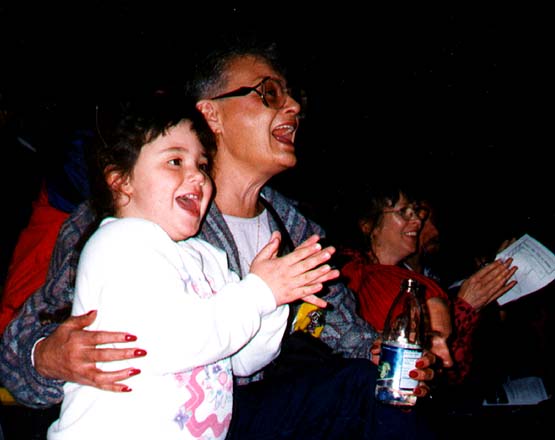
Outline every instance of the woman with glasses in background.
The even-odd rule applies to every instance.
[[[356,293],[359,303],[359,314],[379,331],[382,331],[387,313],[405,278],[414,278],[425,286],[427,304],[430,317],[431,330],[430,349],[441,358],[443,368],[449,369],[449,382],[461,382],[469,371],[471,339],[478,322],[469,311],[473,306],[465,303],[463,298],[451,301],[445,291],[434,279],[410,269],[402,263],[419,249],[419,239],[424,225],[429,221],[430,207],[420,201],[422,197],[408,185],[393,184],[371,188],[367,186],[355,196],[356,203],[348,203],[349,208],[341,208],[342,216],[352,223],[340,226],[342,248],[338,261],[342,262],[341,272],[350,288]],[[515,283],[507,283],[516,269],[510,266],[511,262],[496,262],[494,275],[488,277],[487,281],[498,289],[508,289]]]
[[[417,204],[417,198],[411,195],[410,190],[395,186],[371,189],[365,188],[356,203],[350,203],[351,210],[357,208],[350,216],[346,210],[342,209],[343,215],[357,224],[347,225],[343,230],[343,234],[348,234],[340,242],[346,245],[342,251],[341,260],[346,261],[341,270],[349,286],[358,297],[360,315],[379,331],[383,330],[385,319],[391,305],[400,289],[402,280],[408,278],[414,278],[426,287],[425,292],[432,325],[435,332],[431,342],[433,346],[432,351],[441,358],[444,367],[451,367],[453,363],[447,344],[447,340],[451,334],[451,322],[447,300],[447,295],[439,285],[429,278],[398,266],[401,261],[417,249],[419,233],[429,213],[428,209]]]

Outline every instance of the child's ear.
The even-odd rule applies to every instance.
[[[113,170],[106,170],[105,173],[105,177],[107,184],[116,198],[123,195],[129,198],[131,193],[131,189],[130,180],[128,175],[122,176],[120,173]]]
[[[121,175],[115,171],[110,169],[106,169],[104,172],[105,179],[108,186],[112,191],[118,191],[120,185]]]

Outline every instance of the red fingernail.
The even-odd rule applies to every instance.
[[[140,349],[136,349],[134,352],[134,356],[139,357],[146,356],[147,352],[144,350]]]
[[[422,360],[418,360],[415,364],[415,367],[418,368],[423,368],[424,366],[424,362]]]
[[[130,392],[133,390],[127,386],[122,386],[121,390],[119,391],[124,392]]]
[[[128,334],[125,336],[125,340],[128,341],[136,341],[137,339],[138,338],[134,335]]]
[[[423,391],[419,388],[418,387],[413,390],[415,391],[413,391],[416,396],[420,396],[423,395]]]
[[[141,370],[139,369],[131,369],[128,374],[130,377],[141,373]]]
[[[409,377],[415,379],[418,377],[418,373],[415,371],[410,371],[409,373]]]

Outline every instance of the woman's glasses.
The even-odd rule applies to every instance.
[[[408,221],[414,218],[419,220],[424,221],[428,218],[430,212],[428,208],[423,207],[419,206],[412,206],[408,206],[397,209],[390,209],[382,211],[385,213],[394,213],[401,217],[403,220]]]
[[[245,96],[252,92],[257,93],[265,106],[277,110],[284,107],[288,96],[291,96],[290,90],[286,89],[279,80],[269,77],[265,77],[262,81],[252,87],[245,86],[209,99],[217,100],[227,98]]]

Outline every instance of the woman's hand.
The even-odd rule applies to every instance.
[[[38,373],[45,377],[91,386],[109,391],[131,391],[126,385],[118,382],[141,372],[137,369],[131,368],[116,371],[104,372],[96,367],[96,363],[130,359],[146,355],[146,351],[136,348],[98,348],[97,345],[120,342],[132,342],[136,340],[135,336],[120,332],[92,331],[85,330],[85,328],[93,323],[96,318],[97,311],[92,311],[84,315],[70,317],[59,326],[51,335],[37,343],[34,353],[34,366]]]
[[[503,261],[499,259],[483,267],[463,282],[458,293],[458,297],[464,300],[478,311],[507,292],[517,284],[516,280],[509,281],[518,268],[512,265],[513,259],[509,258]]]
[[[281,257],[277,256],[281,236],[279,232],[274,232],[268,244],[257,254],[251,265],[250,272],[256,274],[266,282],[273,292],[277,306],[301,299],[324,309],[327,305],[325,300],[314,295],[323,289],[323,283],[339,277],[339,271],[332,268],[329,264],[325,264],[335,252],[335,248],[330,246],[323,248],[318,242],[320,238],[316,235],[311,236],[291,252]]]
[[[430,390],[429,382],[434,379],[435,373],[433,368],[436,363],[438,358],[432,352],[425,350],[423,356],[416,363],[416,369],[410,371],[409,374],[410,377],[419,381],[419,383],[414,392],[419,397],[424,397],[429,394]],[[379,338],[372,343],[371,352],[372,355],[371,360],[375,365],[379,365],[379,359],[381,351],[381,346],[382,340]]]

